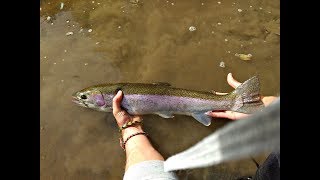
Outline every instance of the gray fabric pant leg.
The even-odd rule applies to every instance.
[[[164,172],[164,167],[163,165],[164,161],[156,160],[152,160],[150,161],[145,161],[134,165],[128,168],[124,175],[123,180],[178,180],[178,178],[175,173],[171,172]]]
[[[254,178],[254,180],[280,180],[280,151],[278,152],[272,152],[265,161],[258,169]]]

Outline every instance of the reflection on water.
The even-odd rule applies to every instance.
[[[42,0],[40,13],[41,35],[40,43],[41,51],[40,58],[41,70],[40,74],[41,96],[41,127],[40,132],[41,138],[40,161],[41,179],[121,179],[124,171],[124,154],[119,146],[118,132],[112,115],[75,106],[71,101],[71,94],[80,89],[95,84],[107,82],[168,82],[177,87],[201,90],[232,91],[226,82],[226,74],[231,71],[238,80],[243,81],[256,74],[260,76],[263,95],[275,95],[279,93],[280,70],[280,23],[279,0],[250,1],[229,0],[225,1],[194,0],[186,1],[178,0],[174,1],[156,0],[152,1],[132,0],[58,1]],[[214,118],[211,127],[205,127],[190,117],[177,116],[173,119],[164,119],[152,115],[144,117],[145,130],[150,134],[152,142],[166,158],[189,147],[229,121]],[[249,158],[208,168],[177,172],[183,179],[233,179],[242,175],[254,174],[256,167]],[[245,62],[234,54],[252,54],[252,60]],[[258,156],[258,162],[262,162],[266,156]],[[225,67],[219,67],[222,61]]]

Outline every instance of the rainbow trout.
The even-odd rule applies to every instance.
[[[92,86],[79,91],[73,94],[73,101],[78,105],[100,111],[108,112],[112,112],[112,100],[118,90],[122,90],[124,95],[120,106],[130,114],[134,115],[155,114],[165,118],[173,118],[175,114],[179,114],[191,116],[204,125],[208,127],[211,123],[211,117],[205,114],[207,111],[215,111],[228,110],[245,113],[252,113],[263,108],[264,106],[261,100],[260,93],[260,86],[258,77],[254,76],[243,83],[233,91],[225,95],[216,95],[215,93],[209,92],[190,90],[172,87],[169,83],[155,83],[151,84],[135,83],[111,83]]]

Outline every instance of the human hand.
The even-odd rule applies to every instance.
[[[138,116],[133,116],[131,115],[121,108],[121,103],[123,96],[123,94],[121,90],[119,90],[113,99],[113,114],[119,127],[122,127],[126,122],[131,121],[142,121],[142,117]]]
[[[207,115],[218,118],[227,118],[233,120],[235,120],[243,118],[248,116],[251,114],[247,114],[231,111],[222,111],[218,112],[208,112]],[[236,80],[233,78],[231,73],[229,73],[227,77],[227,81],[230,86],[236,89],[241,83]],[[273,101],[278,98],[274,96],[261,96],[261,99],[265,106],[267,106],[273,102]],[[220,95],[225,95],[229,93],[223,93],[215,92],[215,94]]]

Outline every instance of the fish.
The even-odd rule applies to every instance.
[[[212,117],[206,114],[207,112],[214,111],[232,111],[250,114],[263,109],[265,104],[261,101],[260,88],[260,84],[258,76],[254,76],[244,82],[233,91],[224,95],[218,95],[215,93],[210,92],[179,88],[175,88],[171,84],[162,82],[152,83],[109,83],[94,85],[83,89],[72,94],[73,102],[80,106],[103,112],[112,112],[112,101],[114,97],[120,89],[123,93],[123,98],[121,102],[121,108],[122,108],[132,115],[140,115],[153,114],[158,115],[163,118],[173,118],[175,114],[191,116],[205,126],[209,126],[211,123]]]

